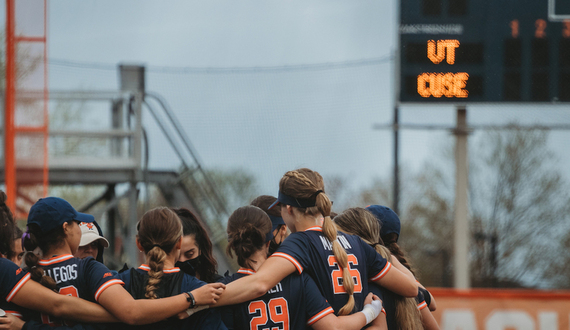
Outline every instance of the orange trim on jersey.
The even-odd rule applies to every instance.
[[[256,273],[256,271],[251,269],[243,268],[241,268],[236,272],[240,274],[252,275]]]
[[[21,319],[23,318],[23,316],[20,312],[16,311],[6,310],[4,311],[8,314],[10,314]]]
[[[421,303],[417,305],[417,309],[421,311],[423,309],[427,307],[427,303],[425,301],[421,302]]]
[[[163,269],[163,273],[167,273],[165,274],[171,273],[175,273],[180,271],[180,268],[176,267],[172,268],[166,269]],[[145,264],[143,264],[138,268],[146,271],[150,271],[150,267],[147,265]]]
[[[67,255],[61,255],[53,257],[49,259],[44,259],[39,261],[38,264],[41,266],[46,266],[65,261],[75,257],[74,256],[70,254],[65,254]]]
[[[385,314],[386,317],[386,314],[387,316],[386,311],[383,307],[381,311],[381,312]]]
[[[31,275],[30,273],[27,273],[23,278],[18,281],[18,282],[13,288],[7,296],[5,300],[7,301],[5,302],[10,302],[14,296],[26,282],[30,279]]]
[[[310,326],[312,325],[324,317],[329,314],[334,313],[334,310],[329,305],[329,307],[319,313],[311,318],[307,321],[307,325]]]
[[[304,231],[317,231],[322,232],[322,227],[319,226],[315,226],[313,227],[308,228]]]
[[[389,262],[387,262],[383,270],[381,271],[375,276],[368,281],[376,281],[380,279],[386,275],[391,268],[392,266],[393,265]]]
[[[269,257],[280,257],[284,258],[292,263],[296,268],[300,275],[303,271],[303,268],[299,262],[296,259],[289,255],[281,252],[275,252]]]
[[[95,300],[98,301],[100,294],[105,290],[111,286],[117,284],[124,285],[124,282],[121,280],[117,279],[113,279],[111,280],[106,282],[102,285],[99,288],[96,292],[95,295]]]

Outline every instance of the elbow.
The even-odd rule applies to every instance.
[[[266,281],[257,281],[255,285],[254,286],[253,292],[255,295],[254,299],[263,295],[268,292],[271,288],[271,286],[270,284],[265,282]]]
[[[62,299],[56,299],[58,300],[54,301],[50,308],[49,314],[50,314],[57,318],[64,318],[68,316],[68,312],[66,309],[65,301]],[[64,297],[63,295],[62,298]]]
[[[414,282],[410,282],[406,289],[406,290],[403,294],[403,296],[410,298],[415,298],[418,294],[418,286],[417,282],[413,281]]]
[[[144,324],[142,321],[141,315],[136,315],[135,311],[125,311],[121,316],[115,315],[120,321],[126,324],[131,325],[139,325]]]

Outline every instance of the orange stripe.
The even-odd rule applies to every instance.
[[[240,268],[237,272],[237,273],[249,275],[252,275],[256,273],[256,271],[250,269],[244,268]]]
[[[304,231],[318,231],[322,232],[322,227],[316,226],[308,228]]]
[[[6,298],[6,302],[10,302],[11,301],[13,297],[26,282],[30,279],[31,275],[30,273],[27,273],[23,278],[19,280],[19,282],[15,285]]]
[[[570,291],[566,290],[547,291],[539,290],[509,289],[469,289],[465,290],[446,288],[428,288],[429,292],[434,296],[449,297],[482,298],[513,299],[521,299],[558,300],[566,300],[570,299]]]
[[[281,257],[286,259],[292,263],[293,263],[300,275],[303,271],[303,268],[299,262],[296,259],[289,255],[281,252],[276,252],[271,255],[271,257]]]
[[[427,304],[424,300],[423,302],[417,305],[418,310],[421,310],[427,307]]]
[[[109,281],[108,281],[101,285],[95,294],[95,300],[98,301],[100,295],[104,290],[113,285],[117,284],[124,285],[124,282],[118,279],[114,279]]]
[[[307,321],[307,325],[311,326],[312,325],[324,317],[329,314],[334,313],[334,310],[331,308],[333,307],[329,307],[327,308],[311,318]]]
[[[16,311],[5,310],[5,312],[12,315],[17,317],[21,319],[23,318],[23,316],[20,312]]]
[[[75,257],[72,255],[61,255],[59,256],[53,257],[49,259],[45,260],[40,260],[38,263],[39,265],[44,266],[52,265],[53,264],[68,260]]]
[[[392,266],[390,262],[387,262],[383,270],[379,272],[376,276],[370,279],[370,281],[376,281],[380,279],[386,275],[391,268],[391,266]]]

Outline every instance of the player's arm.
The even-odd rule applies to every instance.
[[[61,318],[84,322],[118,322],[118,320],[100,305],[78,298],[55,293],[37,282],[29,279],[17,292],[12,299],[11,302],[26,308],[46,313]]]
[[[420,283],[419,284],[420,290],[421,290],[424,296],[425,300],[428,304],[429,310],[433,312],[434,311],[435,311],[437,307],[436,302],[432,294]]]
[[[418,292],[418,285],[415,279],[411,278],[399,270],[395,267],[391,267],[389,262],[386,267],[388,267],[383,275],[377,276],[380,277],[373,282],[393,292],[402,296],[412,298],[417,296]]]
[[[440,328],[435,319],[428,308],[424,308],[420,310],[420,312],[421,320],[425,330],[439,330]]]
[[[24,321],[23,321],[17,317],[7,313],[5,317],[0,317],[0,329],[18,330],[22,329],[23,325],[24,325]]]
[[[416,281],[416,279],[415,277],[409,269],[402,264],[401,263],[396,257],[392,255],[392,259],[391,261],[392,265],[413,280]]]
[[[377,296],[375,296],[370,292],[365,301],[365,308],[361,311],[350,315],[342,316],[337,316],[332,312],[323,317],[311,325],[313,329],[321,330],[338,329],[358,330],[369,324],[371,325],[366,329],[381,330],[387,330],[387,326],[385,314],[381,312],[382,308],[381,301]],[[368,321],[364,309],[375,309],[373,314],[368,316],[372,320]],[[373,308],[370,304],[374,298],[377,302]]]
[[[264,262],[256,273],[239,279],[228,284],[225,291],[214,306],[220,306],[236,304],[251,300],[261,296],[272,288],[284,278],[297,270],[294,264],[286,259],[278,257],[270,257]]]
[[[185,294],[181,294],[167,298],[155,299],[145,299],[135,300],[120,284],[113,284],[100,293],[98,302],[122,322],[132,325],[137,325],[157,322],[175,315],[184,311],[190,307]],[[191,291],[195,299],[197,305],[205,305],[214,304],[224,290],[225,285],[221,283],[211,283]]]

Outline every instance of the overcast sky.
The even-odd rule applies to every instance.
[[[326,175],[343,175],[356,187],[370,182],[373,177],[388,177],[392,163],[392,137],[391,132],[372,130],[373,124],[391,122],[394,104],[394,62],[390,59],[396,47],[396,1],[363,0],[355,1],[197,1],[101,0],[93,1],[58,0],[48,2],[50,81],[51,89],[117,89],[117,75],[113,67],[119,63],[139,63],[147,66],[147,89],[163,95],[173,109],[207,167],[229,168],[242,167],[256,175],[261,193],[276,194],[278,181],[285,171],[303,166],[312,168]],[[448,132],[427,132],[407,131],[402,133],[402,163],[415,170],[434,157],[442,146],[453,142]],[[145,124],[149,129],[151,164],[153,168],[177,168],[178,162],[162,136],[147,114]],[[455,124],[454,108],[431,106],[426,108],[408,107],[402,111],[402,122]],[[470,112],[470,122],[481,122],[497,117],[504,122],[515,120],[534,122],[540,117],[533,107],[521,112],[503,106],[499,111],[484,110],[475,116]],[[182,72],[163,70],[164,66],[199,68],[251,68],[247,70],[215,70],[204,72],[193,69]],[[72,66],[75,62],[104,64],[95,68]],[[274,69],[250,70],[254,67],[278,67]],[[329,67],[310,66],[331,63]],[[287,69],[279,67],[303,65]]]

